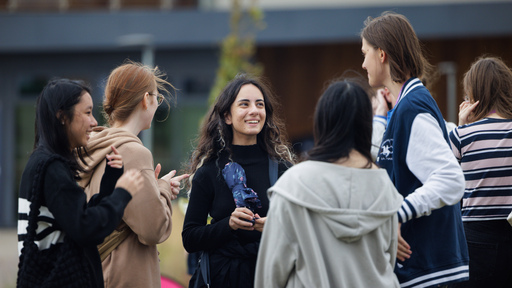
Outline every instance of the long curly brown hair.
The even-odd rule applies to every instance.
[[[294,164],[296,160],[286,136],[284,121],[277,114],[279,107],[278,101],[263,78],[254,78],[244,74],[238,76],[227,84],[215,101],[202,123],[200,133],[196,141],[197,145],[191,156],[190,160],[188,164],[187,173],[191,175],[189,178],[189,186],[191,186],[193,175],[204,163],[214,159],[218,159],[222,151],[226,151],[231,155],[231,147],[233,139],[233,133],[232,126],[225,123],[225,116],[230,110],[242,86],[247,85],[254,85],[262,92],[265,104],[266,118],[265,123],[261,131],[257,136],[257,143],[273,160]]]

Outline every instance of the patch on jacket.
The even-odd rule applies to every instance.
[[[393,158],[393,139],[387,139],[382,143],[378,153],[377,162],[385,160],[392,160]]]

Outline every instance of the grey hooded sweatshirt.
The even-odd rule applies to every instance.
[[[271,202],[260,245],[254,287],[399,287],[398,281],[393,272],[397,248],[397,231],[398,227],[397,212],[401,206],[403,198],[397,191],[390,180],[385,169],[357,169],[330,163],[315,161],[305,161],[289,169],[268,191]]]

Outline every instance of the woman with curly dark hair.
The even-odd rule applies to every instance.
[[[261,79],[255,79],[242,75],[232,80],[219,95],[204,121],[198,140],[197,147],[191,157],[189,170],[190,178],[189,206],[186,213],[182,235],[185,249],[189,252],[204,251],[200,265],[210,265],[210,280],[204,281],[198,268],[190,281],[190,287],[200,287],[209,284],[215,287],[253,287],[255,267],[261,233],[264,228],[269,203],[266,193],[275,180],[296,160],[284,135],[284,124],[276,114],[278,103],[271,91]],[[230,183],[233,179],[237,181],[242,179],[244,183]],[[243,195],[248,203],[244,203],[238,196]],[[212,218],[211,223],[207,224],[209,214]],[[237,192],[237,187],[241,187],[245,191]],[[205,263],[206,254],[210,259]]]

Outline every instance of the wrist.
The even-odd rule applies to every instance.
[[[375,115],[386,117],[389,110],[385,108],[377,108],[375,111]]]

